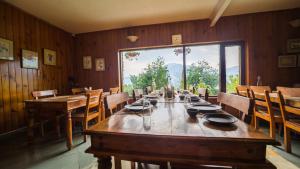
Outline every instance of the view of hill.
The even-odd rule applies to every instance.
[[[183,64],[171,63],[166,65],[171,79],[171,84],[176,88],[180,87],[180,83],[182,78]],[[226,69],[226,73],[227,77],[231,75],[235,75],[239,73],[239,68],[238,66],[234,66]],[[123,83],[126,84],[132,84],[129,76],[125,77]],[[187,70],[189,67],[189,65],[187,65]]]

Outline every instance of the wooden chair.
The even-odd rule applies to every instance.
[[[289,106],[285,104],[284,96],[288,96],[292,93],[293,97],[300,97],[300,88],[289,88],[279,87],[278,89],[277,87],[278,95],[278,99],[281,113],[283,121],[284,127],[284,147],[286,151],[290,153],[291,151],[291,131],[293,131],[300,132],[300,109]],[[294,95],[294,94],[298,94],[299,95]]]
[[[238,85],[236,88],[237,95],[243,96],[246,97],[250,97],[250,91],[249,86],[243,85]]]
[[[117,111],[119,107],[122,107],[125,103],[126,105],[129,99],[128,93],[126,92],[122,93],[119,93],[110,95],[106,97],[104,101],[105,107],[109,111],[111,115],[116,111]]]
[[[73,96],[74,95],[81,94],[85,94],[86,93],[86,89],[84,88],[73,88],[71,89],[72,91]]]
[[[33,98],[37,100],[39,99],[51,97],[56,97],[57,93],[57,90],[46,90],[42,91],[33,91],[32,94]],[[60,119],[62,116],[62,114],[60,114],[56,113],[56,114],[52,116],[55,116],[55,123],[56,131],[59,138],[61,136],[60,127]],[[46,120],[43,119],[50,119],[53,117],[47,117],[43,116],[43,113],[39,113],[41,134],[43,137],[45,132],[44,129],[44,127]],[[44,110],[42,111],[46,111],[48,110]],[[42,110],[37,110],[40,111]]]
[[[83,130],[86,130],[88,127],[88,122],[94,119],[97,119],[98,122],[100,122],[101,115],[103,110],[102,109],[102,98],[103,89],[97,89],[99,90],[95,90],[87,91],[87,95],[86,93],[87,98],[85,110],[84,112],[76,113],[75,112],[72,116],[72,120],[81,122],[83,126]],[[86,135],[84,135],[84,142],[86,142]]]
[[[119,87],[113,87],[115,88],[110,88],[109,90],[111,95],[114,94],[116,94],[120,92],[120,91]]]
[[[237,95],[220,92],[221,93],[218,93],[217,101],[219,102],[222,107],[227,106],[229,106],[235,109],[240,111],[240,119],[243,120],[245,119],[245,115],[247,115],[253,111],[253,100],[249,98]]]
[[[203,97],[207,102],[208,100],[208,96],[209,96],[207,88],[198,88],[198,91],[199,97]]]
[[[251,92],[251,96],[254,101],[254,110],[253,117],[255,129],[258,129],[259,125],[259,119],[265,120],[265,121],[269,122],[270,126],[269,128],[270,136],[271,137],[275,139],[276,133],[275,135],[276,128],[276,124],[282,124],[283,122],[281,114],[273,109],[269,94],[271,92],[271,88],[268,86],[250,86]],[[261,99],[261,97],[257,97],[257,95],[264,95],[264,99]]]
[[[134,89],[133,92],[133,100],[135,101],[143,97],[143,89]]]
[[[276,87],[277,91],[281,91],[281,92],[284,96],[293,97],[300,97],[300,88],[283,87],[282,87]]]

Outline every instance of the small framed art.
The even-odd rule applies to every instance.
[[[46,65],[50,65],[55,66],[56,64],[56,51],[55,51],[48,49],[44,49],[44,64]]]
[[[7,60],[14,60],[13,51],[13,41],[8,40],[6,39],[0,38],[0,59]]]
[[[105,71],[105,62],[104,58],[96,58],[95,61],[95,65],[96,69],[95,67],[96,71]]]
[[[33,51],[22,49],[22,66],[23,68],[38,69],[38,53]]]
[[[92,69],[92,57],[90,56],[83,56],[83,69]]]
[[[287,42],[287,52],[290,53],[295,53],[300,52],[300,39],[289,39]]]
[[[280,57],[279,55],[278,62],[278,67],[281,68],[296,67],[297,65],[297,55],[281,55]]]

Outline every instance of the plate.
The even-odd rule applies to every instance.
[[[222,109],[222,107],[218,105],[212,105],[214,104],[208,105],[195,105],[191,104],[188,108],[197,109],[199,111],[217,111]]]
[[[145,95],[146,98],[158,98],[158,95]]]
[[[205,114],[203,118],[207,120],[209,122],[217,124],[232,124],[236,122],[237,120],[237,118],[231,115],[222,113],[213,113],[209,114]]]
[[[139,106],[125,105],[125,108],[129,110],[136,111],[146,110],[151,108],[154,106],[150,105],[149,105],[143,108],[143,106]]]

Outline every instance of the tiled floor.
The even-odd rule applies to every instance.
[[[88,143],[82,143],[83,137],[79,134],[74,135],[74,143],[76,147],[70,151],[67,151],[64,138],[56,139],[54,134],[51,134],[46,137],[42,139],[35,139],[37,140],[35,144],[29,147],[28,146],[26,140],[26,133],[19,133],[17,134],[0,138],[0,168],[3,169],[97,169],[97,164],[96,159],[91,155],[84,152],[90,144],[88,139]],[[283,169],[287,169],[284,164],[287,159],[297,166],[291,165],[288,166],[295,166],[290,169],[300,167],[300,140],[296,141],[293,141],[293,154],[289,154],[284,151],[281,147],[269,147],[272,151],[276,155],[269,158],[274,158],[274,161],[280,163]],[[130,169],[130,162],[122,162],[122,169]],[[141,168],[158,168],[158,166],[145,166]],[[279,140],[283,138],[278,136]]]

